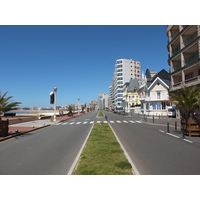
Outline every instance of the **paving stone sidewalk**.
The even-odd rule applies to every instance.
[[[58,123],[62,121],[66,120],[82,115],[82,113],[78,114],[74,114],[74,116],[72,117],[68,117],[67,115],[61,116],[57,116],[56,118],[56,122],[54,122],[50,119],[52,118],[46,119],[36,120],[32,121],[19,123],[11,125],[9,125],[9,128],[8,135],[3,137],[0,137],[0,141],[6,140],[13,137],[23,134],[39,129]]]

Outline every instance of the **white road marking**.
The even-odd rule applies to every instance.
[[[166,134],[167,134],[174,137],[179,138],[181,138],[177,136],[167,132]]]
[[[87,124],[87,122],[83,122],[83,124]]]
[[[97,121],[97,123],[100,123],[100,121]]]
[[[60,125],[62,123],[56,123],[58,124],[54,124],[56,125]]]
[[[121,121],[116,121],[117,123],[121,123]]]
[[[75,124],[80,124],[82,122],[78,122]]]
[[[95,121],[90,121],[90,124],[93,124],[94,122]]]
[[[136,122],[129,120],[129,122],[134,123]]]
[[[76,122],[72,122],[68,125],[71,125],[75,123]]]
[[[135,121],[138,123],[143,123],[140,121]]]
[[[69,123],[67,122],[66,122],[61,125],[65,125]]]
[[[194,143],[191,141],[186,139],[182,139],[185,141],[190,143]]]
[[[114,121],[110,121],[110,123],[114,123]]]
[[[160,130],[159,131],[163,133],[166,131]]]
[[[109,123],[107,121],[103,121],[105,123]]]
[[[127,121],[123,120],[124,123],[129,123]]]

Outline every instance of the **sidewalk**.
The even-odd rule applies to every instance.
[[[180,122],[181,120],[177,118],[174,118],[166,116],[158,117],[160,116],[154,116],[154,118],[153,120],[153,116],[149,116],[139,115],[139,116],[144,122],[152,124],[159,125],[167,126],[167,123],[169,123],[169,127],[175,127],[175,123],[177,123],[177,129],[181,130],[180,129],[180,125],[181,126]]]
[[[75,113],[73,117],[68,117],[67,115],[61,116],[57,116],[56,118],[56,122],[51,121],[51,118],[47,119],[36,120],[32,121],[19,123],[15,124],[9,125],[9,128],[8,135],[3,137],[0,137],[0,141],[6,140],[10,138],[18,136],[26,133],[52,125],[69,119],[74,118],[78,116],[82,115],[85,113],[80,113],[79,115]]]

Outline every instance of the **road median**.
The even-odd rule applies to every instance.
[[[80,156],[79,161],[76,166],[74,172],[71,174],[76,175],[133,175],[133,172],[131,164],[128,161],[121,147],[111,129],[108,123],[96,123],[92,130],[84,148]]]

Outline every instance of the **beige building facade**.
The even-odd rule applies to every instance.
[[[170,92],[175,92],[180,89],[181,89],[182,86],[191,86],[193,85],[200,86],[200,25],[168,25],[167,27],[168,43],[167,47],[169,52],[169,56],[168,63],[170,65],[171,71],[170,75],[171,77],[171,85]]]

